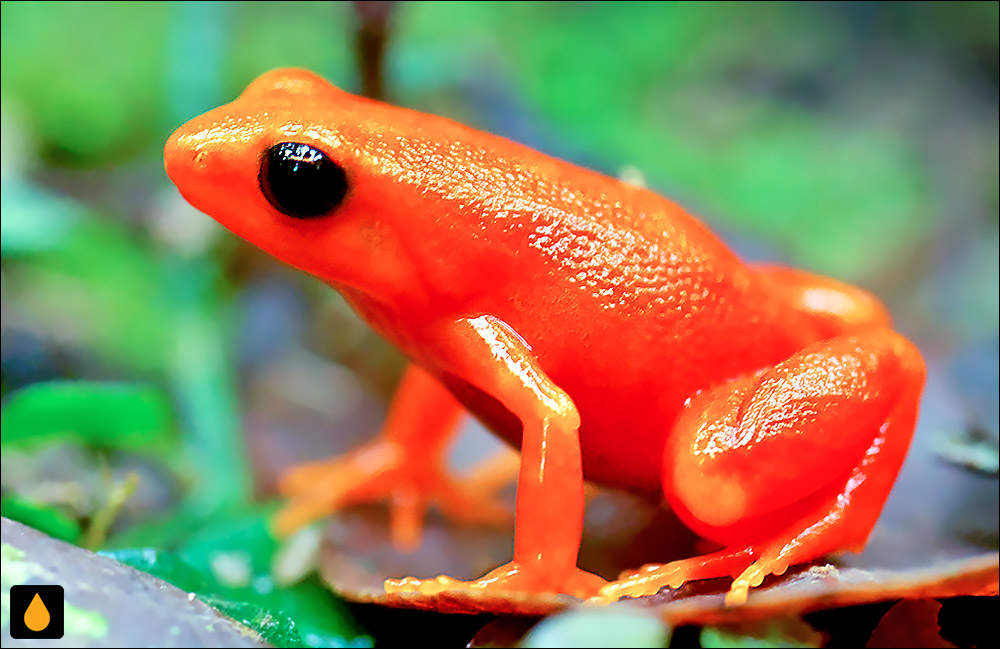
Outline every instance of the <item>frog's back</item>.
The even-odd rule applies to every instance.
[[[436,202],[438,224],[447,223],[431,237],[421,230],[423,255],[430,237],[435,261],[457,257],[469,263],[467,278],[485,293],[469,292],[471,307],[492,312],[522,332],[543,340],[547,333],[532,325],[541,315],[547,324],[579,324],[579,336],[587,337],[588,330],[604,325],[617,332],[634,324],[644,332],[642,339],[669,350],[675,358],[683,349],[703,357],[716,334],[739,332],[751,342],[758,331],[786,329],[787,305],[705,225],[677,204],[653,192],[550,157],[504,139],[457,126],[454,138],[433,144],[412,139],[407,150],[425,171],[423,191]],[[721,375],[745,371],[745,363],[716,363]],[[498,294],[512,299],[497,301]]]
[[[477,131],[446,119],[423,116],[434,121],[435,128],[414,128],[403,119],[367,137],[366,147],[369,158],[382,161],[375,175],[391,182],[394,193],[404,197],[409,187],[418,190],[421,204],[431,207],[433,222],[425,222],[402,233],[435,262],[456,257],[475,260],[494,284],[509,277],[522,287],[533,274],[545,277],[531,284],[537,287],[564,290],[563,281],[573,286],[575,301],[587,293],[603,309],[662,311],[665,315],[695,308],[705,291],[718,295],[723,283],[742,288],[752,275],[711,231],[679,205],[652,192],[551,157],[505,139]]]
[[[751,268],[742,263],[712,232],[680,206],[649,191],[531,152],[522,156],[518,147],[460,148],[467,145],[451,143],[448,152],[464,161],[455,167],[465,179],[441,184],[453,194],[459,186],[462,220],[473,222],[476,252],[468,271],[488,292],[466,306],[472,316],[486,311],[508,323],[525,339],[555,382],[567,391],[580,410],[585,469],[590,479],[650,491],[659,489],[661,451],[671,425],[686,399],[703,389],[785,358],[816,334]],[[483,396],[465,386],[452,386],[471,409],[487,419],[503,436],[517,443],[520,427]]]

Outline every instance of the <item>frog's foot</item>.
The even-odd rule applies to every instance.
[[[503,524],[511,519],[510,509],[498,500],[494,493],[502,481],[494,476],[473,475],[468,478],[454,478],[437,462],[430,461],[425,457],[414,457],[393,440],[383,437],[342,457],[299,465],[288,471],[282,478],[279,485],[280,493],[291,499],[273,520],[277,534],[286,535],[312,521],[354,504],[388,501],[390,508],[390,530],[393,542],[401,550],[411,549],[419,543],[424,515],[430,505],[436,505],[449,517],[465,523],[484,524]]]
[[[672,562],[664,565],[656,564],[649,564],[636,571],[627,571],[622,573],[618,580],[608,583],[600,590],[599,598],[607,602],[614,602],[623,597],[637,598],[655,594],[665,587],[676,589],[690,581],[701,580],[734,575],[745,569],[753,561],[749,547],[738,551],[726,550],[711,554]]]
[[[387,594],[406,593],[414,592],[429,596],[435,596],[444,591],[453,590],[485,590],[497,592],[558,593],[583,599],[587,599],[596,595],[607,582],[599,576],[575,567],[564,571],[553,571],[543,566],[535,566],[530,569],[516,560],[495,569],[479,579],[471,581],[461,581],[444,575],[428,579],[419,579],[410,577],[386,580],[384,586]]]
[[[788,565],[779,561],[763,559],[755,562],[745,569],[733,582],[725,598],[726,606],[738,606],[747,602],[749,589],[760,586],[765,578],[772,574],[781,575],[787,571]]]

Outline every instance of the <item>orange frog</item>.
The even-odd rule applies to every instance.
[[[387,580],[386,590],[433,594],[452,588],[564,593],[583,598],[641,596],[691,580],[733,576],[726,602],[737,605],[766,577],[836,550],[863,548],[904,459],[915,424],[926,369],[918,349],[891,329],[887,310],[860,288],[792,269],[743,263],[692,214],[650,191],[630,185],[451,121],[348,94],[305,70],[276,70],[257,78],[235,101],[192,120],[174,132],[165,148],[165,170],[187,200],[254,245],[333,286],[378,331],[412,359],[381,437],[346,457],[297,467],[284,478],[283,490],[293,498],[275,521],[280,532],[288,531],[353,502],[388,498],[396,540],[412,543],[418,536],[424,509],[432,502],[458,518],[493,518],[499,509],[489,494],[467,488],[444,472],[443,454],[464,408],[521,451],[512,561],[471,583],[448,578]],[[576,567],[584,510],[584,480],[660,496],[694,532],[723,546],[719,552],[641,569],[611,582]]]

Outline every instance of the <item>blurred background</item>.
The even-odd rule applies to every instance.
[[[900,329],[928,354],[932,386],[949,414],[933,421],[940,456],[991,476],[996,473],[998,315],[998,3],[571,3],[27,2],[2,4],[2,272],[3,514],[90,548],[150,546],[175,549],[219,512],[248,511],[272,498],[275,477],[286,465],[348,448],[376,431],[404,361],[371,334],[332,290],[267,258],[186,205],[162,172],[162,144],[181,122],[235,97],[255,76],[274,67],[303,66],[349,90],[458,120],[610,175],[637,178],[698,214],[746,258],[780,261],[864,285],[887,302]]]

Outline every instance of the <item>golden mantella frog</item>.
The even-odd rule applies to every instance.
[[[442,578],[387,580],[386,590],[435,593],[454,588],[560,593],[608,599],[649,594],[690,580],[733,576],[727,602],[738,605],[766,577],[834,551],[863,547],[899,471],[912,436],[925,374],[923,359],[914,345],[892,330],[887,310],[869,293],[838,281],[786,268],[744,263],[684,208],[653,193],[445,119],[348,94],[308,71],[274,70],[255,80],[238,98],[179,127],[165,147],[165,170],[187,200],[240,237],[334,287],[378,331],[412,359],[379,439],[343,458],[296,467],[283,480],[291,500],[275,522],[284,533],[353,502],[388,498],[396,540],[414,542],[428,503],[460,518],[491,518],[498,508],[489,496],[464,490],[444,469],[443,457],[462,411],[470,411],[521,452],[512,561],[471,583]],[[724,548],[717,552],[643,569],[609,582],[576,566],[584,515],[584,479],[661,497],[691,529]]]

